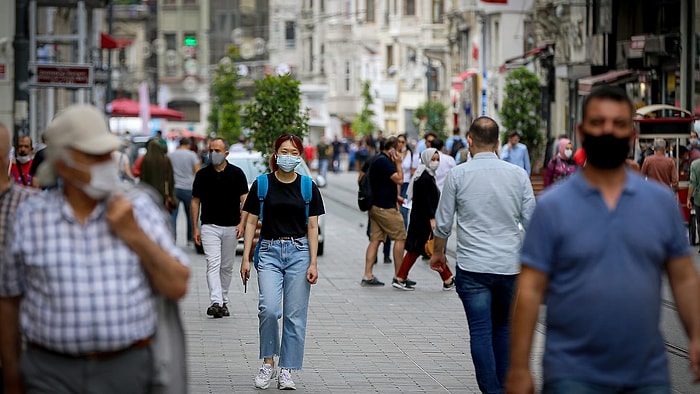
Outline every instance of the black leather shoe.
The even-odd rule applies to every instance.
[[[211,316],[214,318],[220,318],[223,316],[222,312],[222,308],[220,307],[218,303],[213,303],[207,310],[207,315]]]
[[[230,315],[229,310],[226,303],[225,302],[221,308],[222,316],[227,317],[231,316]]]

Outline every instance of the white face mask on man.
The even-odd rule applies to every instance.
[[[64,180],[70,182],[78,187],[90,197],[96,200],[104,200],[119,189],[121,183],[119,177],[119,169],[116,163],[112,160],[102,162],[90,165],[85,165],[77,163],[67,154],[63,158],[64,163],[68,166],[72,168],[90,173],[90,181],[88,184],[68,179]]]

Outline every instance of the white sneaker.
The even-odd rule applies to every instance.
[[[255,387],[261,389],[266,389],[270,386],[270,381],[275,377],[276,371],[274,367],[270,364],[265,363],[260,367],[259,374],[255,377],[254,382]]]
[[[283,390],[296,390],[295,384],[291,378],[291,374],[289,369],[280,369],[278,380],[278,389]]]

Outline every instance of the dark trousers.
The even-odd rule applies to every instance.
[[[190,190],[175,188],[175,196],[178,201],[178,204],[172,213],[173,229],[175,234],[177,234],[177,218],[181,202],[184,206],[187,222],[187,241],[193,241],[192,229],[191,210],[192,190]]]
[[[147,394],[151,392],[151,384],[153,372],[153,361],[150,348],[146,347],[128,350],[108,359],[98,360],[71,357],[57,354],[31,346],[22,354],[20,367],[26,394],[52,393],[57,394],[90,393],[111,394],[131,393],[136,394]]]

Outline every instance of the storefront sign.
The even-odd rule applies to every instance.
[[[57,87],[80,88],[91,88],[93,83],[93,69],[91,65],[63,64],[41,64],[35,66],[34,80],[31,84],[36,87]]]

